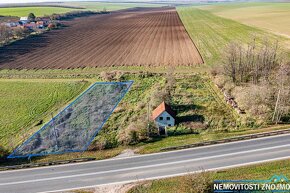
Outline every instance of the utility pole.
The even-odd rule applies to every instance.
[[[148,101],[147,110],[147,126],[148,138],[150,134],[150,133],[149,129],[150,131],[150,101]]]
[[[279,102],[280,98],[280,95],[281,89],[279,89],[277,98],[275,106],[275,108],[272,119],[272,122],[274,122],[275,118],[278,107]],[[277,125],[278,120],[275,121],[276,123]]]

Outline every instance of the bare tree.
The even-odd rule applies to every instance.
[[[279,63],[277,58],[278,48],[278,42],[272,43],[266,39],[259,47],[256,44],[256,39],[252,40],[245,49],[241,43],[231,42],[226,48],[224,59],[224,74],[231,78],[232,82],[235,84],[252,81],[253,84],[258,84],[262,78],[267,79],[278,64]]]
[[[166,82],[165,89],[168,95],[168,97],[171,97],[171,94],[175,84],[176,84],[176,80],[174,75],[175,71],[175,67],[171,66],[170,68],[169,66],[166,76]]]
[[[237,68],[239,68],[239,49],[240,51],[239,46],[237,43],[233,42],[229,44],[226,49],[227,49],[225,57],[224,73],[231,78],[234,83],[236,83],[237,79]]]
[[[29,36],[29,30],[22,28],[17,28],[13,30],[14,35],[19,38],[26,37],[28,34]]]
[[[12,33],[12,31],[10,27],[4,25],[0,25],[0,43],[5,44],[8,42],[11,37]]]

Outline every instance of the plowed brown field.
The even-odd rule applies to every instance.
[[[0,68],[21,69],[65,68],[92,67],[121,66],[160,66],[173,65],[173,66],[202,64],[203,61],[197,49],[187,33],[182,23],[179,18],[178,14],[174,8],[138,8],[134,9],[121,11],[106,15],[98,15],[76,19],[66,22],[67,26],[63,29],[51,31],[38,36],[25,39],[0,49]]]

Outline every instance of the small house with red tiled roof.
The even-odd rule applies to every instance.
[[[35,20],[37,20],[37,22],[39,22],[45,27],[47,27],[51,22],[51,21],[50,17],[39,17]]]
[[[29,22],[31,23],[27,23],[23,25],[24,28],[29,29],[35,29],[37,26],[35,22]]]
[[[43,29],[42,28],[46,27],[45,26],[43,21],[38,21],[36,22],[37,28]]]
[[[153,110],[152,115],[152,121],[153,119],[159,129],[159,134],[164,135],[166,135],[167,134],[166,129],[166,127],[170,127],[175,125],[176,114],[169,105],[164,102],[162,102],[157,108]]]

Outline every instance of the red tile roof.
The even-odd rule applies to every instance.
[[[30,24],[25,24],[24,27],[36,27],[36,24],[34,23],[28,23]]]
[[[163,101],[157,108],[153,110],[152,115],[152,119],[154,120],[161,114],[165,111],[169,114],[174,118],[175,118],[176,114],[171,108],[169,105],[168,105]]]

